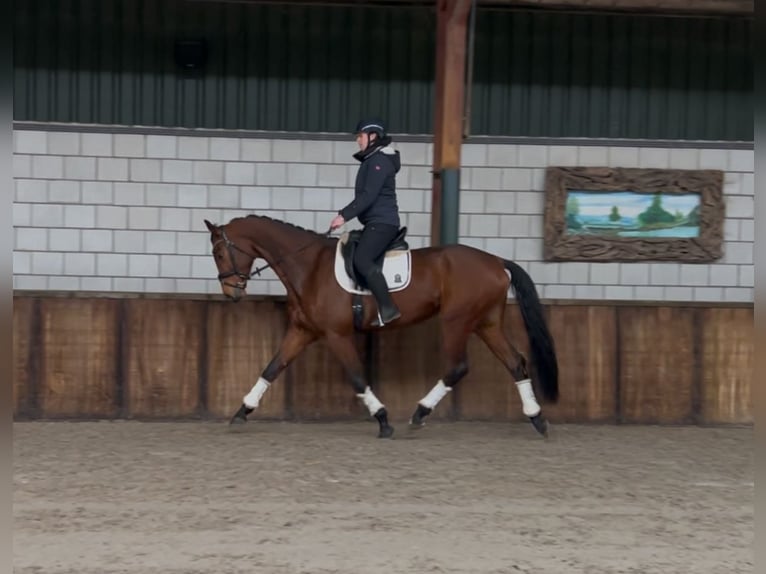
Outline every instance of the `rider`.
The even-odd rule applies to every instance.
[[[396,193],[395,178],[401,167],[399,151],[389,147],[392,139],[387,133],[385,123],[377,118],[359,121],[355,129],[356,141],[360,150],[352,156],[361,163],[356,178],[354,199],[338,213],[329,226],[334,230],[355,217],[364,225],[360,241],[355,251],[353,265],[365,279],[378,304],[378,319],[372,325],[382,326],[400,317],[401,313],[393,302],[385,278],[376,262],[399,232],[400,222]]]

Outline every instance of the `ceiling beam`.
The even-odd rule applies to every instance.
[[[651,14],[703,15],[717,15],[754,16],[754,0],[477,0],[478,7],[511,8],[600,12],[627,12]],[[375,6],[436,6],[439,0],[212,0],[219,2],[265,4],[335,6],[355,6],[361,8]],[[210,2],[211,0],[185,0]]]
[[[583,11],[636,12],[642,13],[692,15],[727,15],[754,16],[754,0],[479,0],[479,5],[483,7],[489,6],[502,7],[516,7],[559,10],[564,9]]]

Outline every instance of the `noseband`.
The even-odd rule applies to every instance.
[[[232,266],[232,270],[226,272],[220,273],[217,278],[227,286],[239,289],[245,289],[247,281],[254,276],[260,275],[262,271],[272,267],[272,263],[268,263],[264,266],[258,267],[253,271],[249,275],[238,270],[233,251],[236,250],[254,260],[256,259],[256,255],[247,252],[238,246],[227,237],[225,230],[221,228],[221,238],[213,244],[213,251],[219,243],[224,243],[227,249]],[[298,253],[316,242],[320,238],[315,238],[290,254],[281,257],[274,262],[274,264],[279,263],[287,257]],[[239,277],[239,282],[232,284],[223,280],[231,277]],[[328,230],[321,238],[329,237],[332,231]]]

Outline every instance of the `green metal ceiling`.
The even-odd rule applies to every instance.
[[[430,7],[332,7],[166,0],[28,0],[14,7],[14,115],[16,120],[201,128],[347,132],[359,116],[374,113],[387,117],[395,133],[432,133],[435,17]],[[477,17],[471,118],[473,135],[728,140],[753,140],[752,20],[741,19],[571,14],[481,9]],[[210,52],[203,75],[183,75],[173,60],[176,39],[205,39]]]

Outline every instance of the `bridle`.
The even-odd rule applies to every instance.
[[[260,273],[261,269],[257,269],[250,274],[243,273],[237,268],[236,259],[233,252],[235,250],[240,252],[249,257],[253,262],[256,257],[239,247],[228,238],[224,229],[221,227],[221,238],[213,244],[213,252],[221,242],[225,244],[232,266],[232,270],[225,272],[219,273],[217,279],[225,285],[238,289],[244,289],[248,280],[253,276]],[[223,280],[236,276],[241,280],[235,284],[230,283]]]
[[[217,279],[230,287],[243,290],[246,286],[248,280],[267,269],[289,257],[298,253],[320,240],[331,236],[332,230],[329,230],[319,237],[313,239],[294,251],[287,254],[277,259],[272,263],[267,264],[257,268],[249,274],[240,271],[237,267],[233,251],[236,250],[250,258],[251,262],[257,260],[257,255],[250,253],[239,247],[227,237],[225,230],[221,226],[221,238],[213,244],[213,252],[220,243],[224,243],[228,252],[232,267],[230,271],[223,272],[218,274]],[[238,282],[233,284],[223,280],[233,277],[239,278]]]

